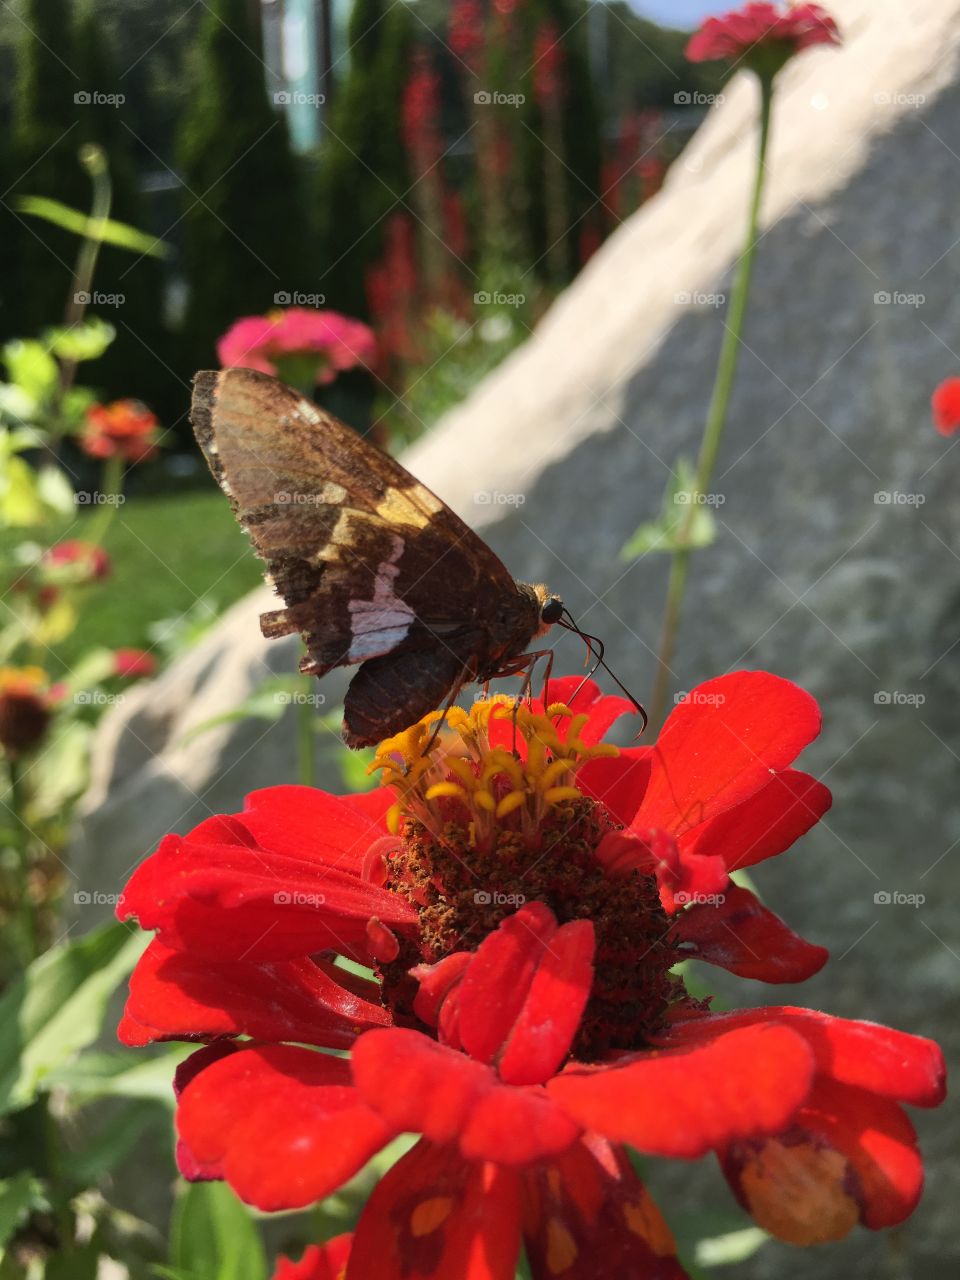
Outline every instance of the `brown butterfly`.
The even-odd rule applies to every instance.
[[[529,675],[536,657],[530,646],[556,623],[578,631],[560,599],[540,584],[517,583],[483,540],[397,462],[280,381],[253,370],[236,368],[196,374],[192,408],[193,429],[210,468],[263,561],[285,607],[261,616],[262,634],[272,638],[300,631],[308,652],[299,665],[302,672],[321,676],[335,667],[361,664],[345,697],[343,733],[348,746],[368,746],[409,726],[430,711],[454,699],[463,684],[517,674]]]

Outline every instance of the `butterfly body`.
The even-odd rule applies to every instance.
[[[262,631],[268,638],[300,631],[307,649],[300,670],[321,676],[335,667],[361,664],[345,698],[344,737],[350,746],[366,746],[408,726],[456,693],[463,684],[527,671],[529,645],[559,619],[562,603],[542,586],[516,582],[489,547],[438,498],[397,463],[333,417],[270,376],[243,368],[197,374],[191,414],[195,433],[211,469],[268,570],[283,607],[261,616]]]

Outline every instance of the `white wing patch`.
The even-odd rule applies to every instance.
[[[402,600],[395,595],[394,586],[399,569],[397,563],[404,550],[404,539],[396,535],[391,535],[392,550],[390,556],[379,565],[376,575],[373,598],[369,600],[351,600],[348,605],[351,616],[351,642],[347,657],[350,662],[361,662],[389,651],[405,638],[414,619],[414,611]]]

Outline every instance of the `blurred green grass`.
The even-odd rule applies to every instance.
[[[58,645],[46,664],[55,676],[58,664],[68,670],[84,653],[97,646],[151,648],[150,624],[181,616],[206,598],[220,613],[261,581],[261,566],[222,495],[213,491],[191,490],[171,495],[134,497],[120,507],[102,543],[112,560],[112,575],[83,595],[83,617],[74,633]],[[84,538],[98,513],[84,510],[49,539]],[[3,541],[9,545],[37,537],[31,530],[3,531]]]

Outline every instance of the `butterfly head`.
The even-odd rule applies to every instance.
[[[561,621],[564,611],[564,605],[562,599],[558,596],[550,593],[544,584],[535,584],[533,588],[539,607],[539,625],[535,635],[540,636],[546,634],[550,627]]]

